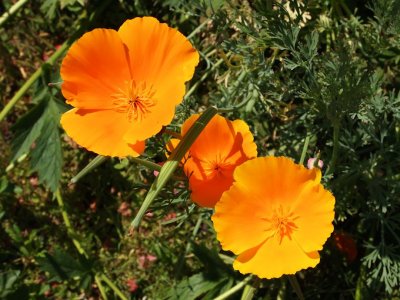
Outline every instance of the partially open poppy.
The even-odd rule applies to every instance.
[[[233,172],[236,167],[245,161],[257,156],[257,148],[252,135],[247,124],[241,120],[231,121],[219,115],[215,115],[210,121],[193,144],[184,159],[184,170],[189,179],[189,187],[191,191],[191,199],[200,206],[212,208],[220,198],[223,192],[229,189],[233,181]],[[182,136],[184,136],[200,115],[195,114],[185,121],[182,127]],[[170,149],[177,144],[177,140],[171,140]]]
[[[69,50],[61,65],[62,92],[68,103],[74,107],[62,116],[61,123],[67,134],[83,147],[102,155],[123,157],[128,155],[137,156],[144,151],[145,140],[160,131],[163,126],[169,124],[174,115],[176,105],[182,101],[185,91],[185,82],[191,79],[199,59],[198,53],[181,33],[152,17],[142,17],[126,21],[117,31],[109,29],[96,29],[83,35]]]
[[[217,235],[223,249],[234,252],[238,256],[234,262],[233,267],[242,273],[251,273],[263,278],[276,278],[286,274],[293,274],[298,271],[310,267],[315,267],[319,261],[319,251],[333,230],[334,206],[335,200],[332,194],[320,184],[321,174],[320,170],[316,168],[309,170],[286,157],[261,157],[245,162],[236,168],[233,175],[234,181],[229,190],[224,192],[220,200],[215,207],[215,213],[212,218]]]

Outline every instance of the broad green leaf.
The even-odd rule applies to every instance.
[[[30,148],[34,142],[39,136],[43,126],[44,122],[43,115],[46,109],[46,101],[42,101],[37,105],[25,114],[12,128],[15,133],[15,137],[12,143],[12,156],[11,163],[15,162],[20,157],[25,154],[29,152]]]
[[[62,153],[60,140],[59,125],[60,114],[57,106],[54,101],[49,101],[45,114],[43,117],[43,128],[40,135],[37,139],[35,148],[31,152],[31,165],[33,170],[38,172],[40,182],[45,184],[52,192],[55,192],[58,186],[59,181],[61,177],[62,157]]]
[[[48,87],[47,83],[58,80],[59,76],[51,76],[51,69],[46,69],[43,75],[37,82],[32,102],[38,103],[21,118],[13,128],[16,136],[12,142],[12,156],[11,163],[17,161],[21,156],[27,155],[31,157],[31,170],[38,173],[40,182],[45,184],[45,186],[53,192],[56,191],[61,176],[62,154],[59,129],[60,115],[67,108],[63,104],[57,101],[56,96],[58,91]]]
[[[216,280],[209,280],[204,273],[200,273],[192,276],[188,278],[185,278],[177,284],[177,286],[172,287],[168,290],[167,295],[162,299],[187,300],[191,300],[198,299],[202,295],[212,290],[222,282],[228,278],[220,278]]]
[[[81,259],[77,260],[64,251],[57,248],[53,255],[46,253],[44,257],[40,257],[36,258],[36,262],[37,261],[41,270],[48,273],[49,281],[60,281],[69,280],[78,277],[86,286],[88,281],[87,276],[91,277],[92,275],[90,262],[85,259],[86,258],[81,257]]]
[[[6,297],[15,290],[15,286],[14,286],[20,274],[20,270],[10,270],[10,271],[2,273],[0,273],[0,298],[3,299]]]

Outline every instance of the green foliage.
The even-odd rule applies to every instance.
[[[37,104],[23,116],[18,121],[13,127],[15,135],[12,145],[13,154],[11,162],[15,162],[22,156],[30,153],[31,157],[31,170],[38,173],[40,181],[46,185],[53,193],[57,188],[61,177],[62,161],[62,155],[59,128],[60,115],[65,110],[65,106],[57,101],[56,92],[47,85],[49,78],[43,76],[37,85],[34,93],[33,100]]]
[[[84,289],[88,289],[93,281],[92,268],[92,264],[83,257],[79,257],[79,261],[75,259],[67,253],[62,250],[57,248],[52,255],[48,253],[45,253],[44,256],[36,258],[38,264],[40,269],[48,274],[48,282],[57,282],[68,281],[79,279],[79,288]]]
[[[400,64],[400,0],[360,1],[294,1],[219,1],[157,0],[153,1],[112,1],[93,27],[118,28],[126,18],[141,15],[152,15],[182,31],[186,36],[196,30],[191,40],[201,54],[201,61],[188,88],[190,93],[178,108],[174,121],[167,129],[177,131],[187,117],[212,105],[236,108],[225,115],[231,119],[241,118],[249,124],[258,146],[259,155],[285,155],[299,160],[306,135],[311,138],[306,158],[318,156],[325,162],[323,183],[336,197],[335,231],[348,233],[355,240],[356,256],[353,262],[341,251],[332,237],[321,252],[321,263],[315,268],[299,272],[299,281],[306,298],[317,299],[354,298],[359,299],[392,299],[399,297],[400,191]],[[177,171],[146,212],[139,231],[131,233],[129,227],[155,177],[151,170],[131,159],[107,160],[73,185],[68,182],[94,158],[59,131],[59,118],[66,108],[57,89],[47,83],[60,81],[57,70],[46,69],[30,96],[24,99],[1,128],[4,143],[1,144],[3,169],[12,162],[7,172],[1,173],[0,190],[0,258],[5,267],[0,276],[0,297],[41,298],[47,291],[55,298],[102,297],[93,276],[95,271],[103,270],[127,296],[127,281],[137,280],[138,288],[130,294],[132,299],[212,299],[244,279],[222,258],[233,255],[220,250],[208,213],[192,204],[182,171]],[[23,71],[31,73],[42,63],[41,56],[72,35],[71,25],[79,16],[92,13],[104,1],[44,0],[39,8],[31,3],[2,28],[0,54],[5,71],[0,71],[3,105],[23,82]],[[285,279],[260,280],[247,285],[242,297],[291,299],[295,296]],[[78,233],[74,236],[88,253],[89,260],[77,255],[68,230],[62,226],[61,212],[50,194],[58,189],[62,191],[72,224]],[[166,160],[164,145],[169,136],[161,134],[147,141],[145,159],[158,163]],[[151,265],[139,262],[150,253],[158,258]],[[105,287],[107,295],[115,295],[111,288]],[[333,171],[326,175],[326,166],[330,168],[335,164]],[[240,298],[240,292],[233,297]]]

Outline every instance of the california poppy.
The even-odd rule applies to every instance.
[[[298,271],[310,267],[315,267],[319,261],[319,251],[333,230],[334,206],[335,200],[332,194],[320,184],[321,174],[320,170],[316,168],[309,170],[286,157],[260,157],[245,162],[236,168],[233,175],[234,181],[229,190],[224,192],[220,200],[215,207],[215,212],[212,218],[217,235],[223,249],[234,253],[239,256],[234,261],[233,267],[242,273],[251,273],[263,278],[276,278],[286,274],[293,274]]]
[[[174,115],[175,106],[182,101],[185,91],[185,82],[191,79],[199,59],[198,53],[181,33],[152,17],[143,17],[125,21],[118,31],[110,29],[96,29],[85,34],[71,46],[61,65],[62,92],[68,103],[74,107],[62,116],[61,123],[67,134],[83,147],[102,155],[123,157],[128,155],[137,156],[144,150],[145,140],[160,131],[163,126],[169,124]]]
[[[191,199],[200,206],[212,208],[220,198],[223,192],[229,188],[233,181],[232,175],[235,168],[246,160],[253,158],[257,156],[257,148],[252,135],[247,124],[241,120],[231,121],[219,115],[215,115],[210,121],[190,148],[183,161],[184,170],[189,179],[189,187],[191,191]],[[195,114],[185,121],[181,129],[183,137],[200,115]],[[171,140],[170,148],[177,144],[177,140]]]

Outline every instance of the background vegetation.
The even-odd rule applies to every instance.
[[[151,207],[138,231],[132,232],[129,226],[155,176],[152,170],[131,159],[108,159],[76,183],[69,181],[96,156],[77,145],[59,129],[60,114],[67,109],[59,90],[59,71],[60,59],[70,44],[84,32],[97,27],[118,28],[126,19],[146,15],[154,16],[183,32],[201,53],[201,62],[187,88],[188,92],[169,129],[176,130],[189,115],[211,106],[236,108],[225,116],[244,119],[251,126],[260,155],[287,155],[298,161],[305,144],[306,158],[319,156],[324,162],[324,183],[336,197],[335,231],[324,247],[320,265],[296,274],[305,299],[400,299],[400,172],[400,0],[355,1],[337,0],[284,1],[160,0],[149,1],[83,0],[57,0],[23,1],[20,9],[0,20],[0,105],[5,109],[1,112],[0,175],[0,298],[9,299],[145,299],[212,299],[234,287],[246,278],[231,268],[231,253],[221,253],[210,222],[211,211],[199,208],[190,203],[186,181],[171,181]],[[231,299],[291,299],[297,297],[285,276],[274,280],[246,280],[241,291],[231,295]],[[157,163],[165,160],[164,144],[168,137],[160,134],[149,141],[144,158]],[[0,1],[0,14],[6,13],[16,1]]]

